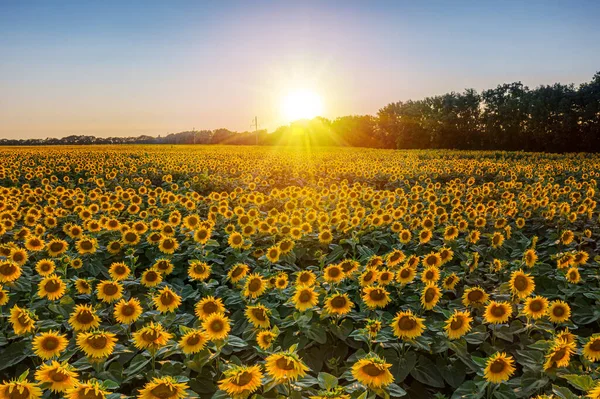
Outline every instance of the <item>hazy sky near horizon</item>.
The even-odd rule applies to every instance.
[[[41,1],[0,1],[0,138],[42,138],[81,134],[101,136],[132,136],[224,127],[237,131],[250,130],[253,117],[258,115],[259,127],[271,130],[287,122],[280,112],[281,100],[289,90],[306,88],[321,94],[325,116],[329,118],[352,114],[374,114],[387,103],[473,88],[481,90],[506,82],[521,81],[530,87],[557,82],[578,84],[590,80],[600,67],[600,1],[462,1],[452,2],[354,1]]]

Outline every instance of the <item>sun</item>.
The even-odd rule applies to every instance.
[[[294,121],[302,119],[311,119],[322,114],[323,108],[323,104],[321,96],[317,92],[307,89],[298,89],[287,93],[282,100],[281,107],[283,116],[289,121]]]

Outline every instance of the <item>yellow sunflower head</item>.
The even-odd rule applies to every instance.
[[[279,352],[272,354],[265,359],[265,367],[268,375],[280,383],[287,381],[294,381],[305,376],[309,369],[294,351],[290,350],[286,352]]]
[[[220,390],[235,398],[240,397],[247,397],[258,389],[262,385],[261,381],[263,377],[260,365],[246,366],[232,365],[228,370],[224,372],[224,378],[219,381],[218,385]]]
[[[385,360],[374,354],[370,354],[365,357],[357,361],[352,367],[352,374],[355,379],[362,384],[372,389],[379,389],[387,386],[393,382],[394,378],[389,370],[392,365],[385,362]]]
[[[62,393],[74,387],[78,382],[77,378],[79,374],[66,362],[62,364],[56,361],[53,361],[49,364],[42,364],[35,374],[36,379],[46,387],[55,393]]]
[[[487,381],[498,384],[507,380],[515,373],[514,360],[511,356],[498,352],[488,358],[484,372],[484,377]]]
[[[471,330],[471,326],[472,318],[468,311],[455,311],[453,315],[446,321],[445,331],[449,339],[454,340],[459,338],[466,334]]]
[[[231,328],[229,319],[221,313],[213,313],[203,320],[202,327],[208,339],[212,341],[216,341],[225,339],[229,334]]]
[[[408,310],[398,312],[395,317],[391,324],[395,336],[404,339],[412,339],[420,336],[424,332],[425,327],[423,323],[424,319],[423,318],[419,318],[413,315],[412,311]]]
[[[117,339],[115,334],[100,330],[96,330],[91,332],[82,332],[77,335],[76,341],[78,346],[88,357],[98,359],[107,357],[113,352]]]
[[[44,332],[38,335],[33,339],[32,346],[35,354],[44,360],[48,360],[55,357],[59,357],[66,348],[69,340],[64,336],[54,331],[47,331],[49,332]]]

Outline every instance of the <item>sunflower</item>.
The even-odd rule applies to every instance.
[[[524,262],[526,266],[530,268],[534,266],[538,259],[538,256],[535,250],[536,249],[529,249],[524,253],[523,258],[523,262]]]
[[[202,299],[195,305],[195,313],[197,317],[201,320],[205,319],[209,316],[216,313],[224,313],[226,309],[221,299],[222,298],[216,298],[212,296],[207,297]]]
[[[245,297],[256,298],[263,294],[267,290],[267,285],[265,281],[261,275],[257,273],[255,273],[248,276],[245,284],[243,294]]]
[[[535,284],[533,279],[530,274],[525,273],[521,270],[517,270],[519,271],[515,271],[511,274],[511,278],[509,282],[512,293],[519,298],[526,298],[533,292],[535,288]]]
[[[109,274],[113,281],[121,281],[127,279],[127,278],[130,274],[131,270],[130,269],[125,263],[121,262],[114,262],[116,263],[112,263],[109,269]]]
[[[206,334],[207,338],[211,341],[223,340],[228,336],[231,329],[229,320],[226,316],[221,313],[213,313],[203,320],[202,327]]]
[[[276,288],[282,290],[288,287],[288,276],[285,272],[281,272],[276,278],[275,284]]]
[[[439,268],[442,264],[442,259],[440,255],[438,253],[432,252],[424,257],[422,261],[423,266],[427,268],[433,268],[431,267]]]
[[[320,231],[318,235],[318,239],[320,243],[326,245],[332,242],[333,238],[333,236],[330,230],[328,229],[324,229]]]
[[[381,329],[382,325],[381,321],[372,319],[367,319],[365,328],[367,332],[371,337],[375,337]]]
[[[231,248],[238,249],[243,248],[244,244],[244,239],[242,235],[237,232],[233,232],[229,235],[228,240],[228,244]]]
[[[333,264],[326,267],[323,271],[323,277],[326,282],[333,283],[339,283],[344,279],[345,275],[341,266],[337,264]]]
[[[81,255],[87,254],[91,254],[95,253],[98,248],[98,244],[96,239],[95,238],[87,237],[83,237],[76,242],[76,246],[77,252]]]
[[[74,310],[71,314],[69,319],[69,323],[75,331],[86,331],[93,328],[97,328],[100,324],[100,319],[90,305],[77,304]]]
[[[391,268],[393,268],[402,262],[406,259],[406,256],[403,251],[399,250],[400,249],[395,249],[386,255],[385,257],[387,265]]]
[[[43,278],[40,282],[38,286],[38,295],[42,298],[46,297],[50,300],[55,300],[59,299],[64,295],[66,290],[66,285],[58,275],[53,274]]]
[[[211,266],[204,262],[198,260],[194,260],[189,262],[190,264],[188,270],[188,275],[192,280],[201,281],[205,281],[210,275],[212,270]]]
[[[454,253],[450,248],[443,247],[439,252],[439,257],[440,255],[442,265],[447,263],[451,260],[453,259]]]
[[[131,230],[126,230],[128,231],[123,232],[122,236],[121,241],[123,245],[127,245],[136,246],[140,241],[140,237],[136,232]]]
[[[193,329],[186,332],[180,339],[179,344],[185,354],[194,354],[199,352],[205,347],[207,340],[206,336],[201,330],[197,329]]]
[[[12,282],[16,280],[20,277],[22,272],[21,267],[17,264],[11,261],[5,260],[7,261],[0,261],[0,283],[8,283]]]
[[[583,352],[584,357],[590,361],[593,362],[600,360],[600,334],[594,334],[589,338],[588,342],[584,345]]]
[[[413,281],[416,275],[416,270],[407,265],[404,265],[396,274],[396,281],[400,282],[403,285],[407,284],[412,281]]]
[[[357,361],[352,367],[352,374],[355,379],[362,384],[365,385],[371,389],[378,389],[387,386],[393,382],[394,378],[389,370],[392,365],[385,362],[385,360],[374,354],[370,354],[365,357]]]
[[[423,229],[419,234],[419,240],[420,244],[424,244],[428,243],[431,239],[433,234],[432,235],[432,231],[427,229]]]
[[[265,366],[267,374],[279,383],[287,381],[294,381],[305,376],[309,369],[296,353],[290,350],[286,352],[279,352],[272,354],[265,359]]]
[[[379,274],[377,270],[372,268],[368,268],[366,271],[361,274],[359,278],[359,282],[361,286],[368,286],[373,284],[377,281]]]
[[[266,350],[270,348],[272,346],[273,342],[277,336],[277,334],[271,330],[262,330],[258,334],[257,333],[256,340],[258,344],[261,349]]]
[[[212,230],[208,228],[204,227],[201,227],[195,231],[194,234],[194,241],[201,244],[206,244],[210,238],[212,234]]]
[[[248,320],[254,327],[259,328],[268,328],[270,325],[269,315],[271,313],[269,309],[263,305],[256,305],[254,306],[248,306],[245,311],[245,314]]]
[[[498,352],[488,358],[484,372],[484,378],[488,381],[497,384],[508,380],[515,372],[514,359],[505,353]]]
[[[30,382],[24,379],[22,380],[17,380],[5,381],[2,383],[0,383],[0,399],[40,399],[43,393],[39,386],[39,384]]]
[[[157,294],[152,297],[152,300],[157,309],[162,313],[173,312],[178,308],[181,303],[181,297],[178,295],[167,286],[166,286],[159,290]]]
[[[484,316],[487,323],[495,324],[499,324],[506,323],[512,315],[512,305],[508,302],[503,302],[491,301],[486,307]]]
[[[399,241],[404,244],[408,244],[412,238],[412,234],[408,229],[404,229],[400,231],[398,235]]]
[[[576,284],[580,282],[581,280],[581,276],[577,268],[578,267],[573,267],[569,268],[565,276],[566,280],[570,282],[571,283]]]
[[[117,282],[105,280],[102,280],[96,287],[97,293],[97,297],[101,300],[106,303],[111,303],[121,298],[122,297],[123,289],[122,285]]]
[[[135,298],[132,298],[127,301],[122,299],[115,305],[113,313],[114,318],[118,323],[123,324],[129,324],[133,323],[140,317],[143,312],[143,309],[141,305],[139,300]]]
[[[423,271],[421,275],[421,279],[424,283],[428,284],[429,283],[436,283],[440,278],[440,274],[439,270],[437,266],[430,266],[423,270]]]
[[[241,263],[237,263],[229,270],[227,276],[230,281],[234,284],[243,279],[246,277],[250,269],[248,265]]]
[[[169,237],[164,237],[159,241],[159,245],[158,247],[161,252],[165,254],[172,254],[178,249],[179,245],[179,244],[175,238]]]
[[[589,253],[584,251],[579,251],[574,254],[573,259],[573,264],[577,266],[578,265],[585,265],[589,258]]]
[[[398,312],[395,317],[391,324],[395,336],[404,339],[412,339],[420,336],[423,332],[425,327],[423,323],[424,319],[423,318],[419,318],[413,315],[412,311],[408,310]]]
[[[34,338],[32,342],[32,347],[35,354],[44,360],[48,360],[54,357],[59,357],[66,348],[68,343],[67,337],[51,330],[47,332],[44,332]]]
[[[454,290],[454,289],[456,285],[460,280],[460,278],[455,274],[457,273],[452,273],[445,278],[442,284],[443,288],[447,290]]]
[[[115,334],[105,331],[97,330],[90,332],[82,332],[77,335],[77,346],[89,357],[98,359],[108,357],[113,352],[117,339]]]
[[[574,239],[574,234],[571,230],[567,230],[563,232],[560,237],[560,240],[564,245],[568,245],[572,243]]]
[[[535,320],[539,319],[545,315],[546,315],[548,308],[548,301],[545,297],[539,296],[534,297],[527,298],[527,299],[524,305],[523,312],[527,317],[531,317]]]
[[[152,381],[145,384],[144,388],[140,389],[137,399],[182,399],[187,397],[188,395],[185,391],[190,387],[185,383],[180,383],[170,376],[160,378],[156,377],[152,379]]]
[[[353,304],[346,293],[342,294],[334,294],[326,298],[324,307],[326,311],[330,314],[339,315],[344,315],[350,312],[353,306]]]
[[[478,287],[473,287],[465,289],[462,298],[462,303],[466,306],[474,305],[483,304],[487,303],[489,296],[482,288],[477,286]]]
[[[314,273],[311,271],[307,270],[303,270],[298,273],[295,283],[299,286],[307,286],[309,287],[314,285],[316,281],[316,277]]]
[[[154,287],[160,284],[163,280],[162,276],[157,270],[153,269],[147,269],[147,270],[143,272],[140,280],[141,284],[145,286],[146,287]]]
[[[565,302],[561,300],[554,300],[550,305],[548,311],[548,315],[551,322],[555,323],[559,323],[567,321],[570,317],[571,313],[570,306]]]
[[[33,314],[28,310],[15,305],[10,309],[10,316],[9,320],[13,327],[15,334],[22,335],[34,329],[35,323]]]
[[[302,286],[298,286],[293,297],[292,298],[295,308],[302,312],[307,310],[317,305],[318,303],[318,296],[312,287]]]
[[[586,396],[587,398],[594,399],[600,399],[600,382],[598,382],[588,393]]]
[[[260,365],[249,366],[237,365],[232,365],[228,370],[224,372],[224,378],[219,381],[219,389],[225,392],[233,398],[243,398],[247,397],[258,389],[261,385],[261,381],[263,377],[261,370]]]
[[[36,263],[35,268],[39,275],[44,276],[44,277],[54,273],[56,267],[55,262],[49,259],[41,259]]]
[[[447,319],[445,329],[447,335],[449,339],[454,340],[459,338],[468,333],[471,329],[471,324],[472,320],[473,320],[468,311],[461,311],[455,310],[454,314]]]
[[[420,300],[423,307],[427,310],[433,309],[439,300],[441,295],[439,287],[434,283],[427,283],[422,292]]]
[[[3,288],[0,284],[0,306],[2,306],[8,303],[9,299],[10,299],[7,291],[3,289]]]
[[[164,330],[163,326],[158,323],[150,322],[150,324],[145,326],[133,333],[134,346],[139,349],[148,349],[154,351],[166,345],[168,341],[173,335]]]
[[[576,346],[574,342],[569,343],[566,340],[556,339],[545,358],[546,360],[544,364],[544,370],[548,370],[554,368],[568,367],[570,361],[571,355],[575,353],[576,349]]]
[[[60,393],[72,388],[78,383],[77,376],[78,378],[78,373],[67,363],[62,364],[56,361],[53,361],[49,364],[42,364],[38,371],[36,371],[35,376],[38,381],[43,384],[47,384],[47,386],[53,393]]]
[[[78,382],[74,387],[67,390],[65,395],[65,399],[105,399],[109,392],[103,390],[101,385],[99,381],[95,381]]]
[[[174,269],[174,265],[171,261],[167,259],[161,258],[162,259],[158,259],[153,265],[152,268],[156,270],[162,274],[163,275],[168,275],[172,273]]]

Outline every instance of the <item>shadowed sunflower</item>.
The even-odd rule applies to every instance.
[[[406,259],[406,255],[400,250],[396,249],[388,253],[385,258],[387,265],[391,268],[393,268],[402,262]]]
[[[456,285],[460,280],[460,278],[454,273],[452,273],[445,278],[442,285],[444,289],[449,290],[454,290],[454,289]]]
[[[438,302],[440,298],[441,293],[439,287],[434,283],[428,283],[424,288],[421,295],[421,303],[424,309],[429,310],[433,309]]]
[[[34,315],[28,310],[15,305],[11,308],[9,320],[13,327],[15,334],[21,335],[33,330],[35,325]]]
[[[571,356],[576,351],[576,346],[574,342],[569,343],[565,340],[560,339],[556,339],[548,353],[545,358],[546,360],[544,364],[544,370],[548,370],[552,368],[556,368],[567,367],[569,364]]]
[[[571,312],[569,305],[565,302],[561,300],[554,300],[550,305],[548,311],[548,315],[551,322],[555,323],[559,323],[567,321],[570,318]]]
[[[393,382],[394,378],[389,370],[392,365],[385,362],[385,360],[374,354],[370,354],[365,357],[357,361],[352,367],[352,374],[355,379],[362,384],[372,389],[378,389],[387,386]]]
[[[257,335],[256,340],[258,344],[261,349],[266,350],[271,347],[274,341],[277,336],[277,334],[271,330],[261,330]]]
[[[473,287],[465,289],[462,298],[462,302],[465,306],[485,304],[489,300],[489,295],[480,287]]]
[[[161,378],[153,378],[152,381],[145,384],[144,388],[139,391],[138,399],[180,399],[188,397],[186,390],[190,387],[185,383],[179,383],[172,376],[168,376]]]
[[[30,382],[26,380],[19,381],[15,380],[0,382],[0,399],[38,399],[42,396],[43,392],[39,387],[37,383]]]
[[[523,312],[526,316],[531,318],[535,320],[542,318],[547,313],[548,309],[548,301],[545,297],[539,296],[531,297],[526,300],[524,305]]]
[[[256,298],[263,294],[267,290],[267,285],[265,281],[261,275],[257,273],[249,275],[246,281],[244,288],[243,294],[245,297]]]
[[[34,353],[42,359],[47,360],[59,356],[66,349],[68,342],[67,338],[65,336],[53,331],[47,331],[49,332],[44,332],[37,336],[33,339],[32,346]]]
[[[413,315],[412,311],[408,310],[398,312],[395,317],[391,324],[395,336],[404,339],[412,339],[420,336],[423,332],[425,327],[423,324],[424,318],[419,318]]]
[[[229,280],[234,284],[241,280],[245,278],[250,270],[249,266],[245,264],[239,263],[237,264],[236,264],[229,270],[227,275]]]
[[[270,325],[269,315],[271,313],[269,309],[263,305],[258,304],[260,305],[248,306],[245,311],[245,314],[249,322],[256,328],[268,328]]]
[[[583,354],[585,358],[592,362],[596,362],[596,361],[600,360],[600,334],[595,334],[590,337],[588,341],[584,346],[583,350]]]
[[[74,387],[67,390],[65,395],[65,399],[105,399],[109,392],[103,390],[101,386],[99,381],[89,381],[85,382],[81,382],[77,383]]]
[[[447,335],[449,339],[454,340],[459,338],[468,333],[471,329],[471,325],[472,319],[468,311],[459,311],[455,310],[455,313],[446,320],[446,324],[445,329]]]
[[[519,271],[515,271],[511,274],[511,278],[509,282],[512,293],[519,298],[526,298],[533,292],[535,288],[535,284],[533,279],[529,274],[525,273],[521,270],[517,270]]]
[[[195,305],[195,313],[197,317],[201,320],[205,319],[209,316],[216,313],[224,313],[226,309],[221,299],[222,298],[214,298],[213,296],[209,296],[202,299]]]
[[[361,286],[368,286],[375,283],[378,279],[379,273],[376,269],[371,268],[362,273],[359,278],[359,282]]]
[[[174,269],[174,265],[171,261],[167,259],[161,258],[162,259],[158,259],[153,265],[152,268],[156,270],[162,274],[163,275],[168,275],[172,273]]]
[[[292,298],[295,308],[302,312],[307,310],[317,305],[318,303],[318,296],[312,287],[301,286],[297,287],[294,295]]]
[[[346,293],[342,294],[335,294],[330,296],[325,299],[325,303],[324,307],[326,311],[330,314],[339,315],[344,315],[350,312],[353,306],[353,304]]]
[[[154,351],[166,345],[168,341],[172,336],[172,334],[168,333],[161,324],[152,322],[150,324],[143,327],[134,333],[133,332],[134,346],[139,349],[147,349]]]
[[[52,392],[57,393],[64,392],[74,387],[78,382],[77,378],[78,374],[74,369],[74,368],[67,363],[60,363],[56,361],[53,361],[49,364],[43,364],[35,374],[36,379],[41,383],[46,385]]]
[[[75,331],[85,331],[94,328],[98,327],[100,324],[100,320],[93,309],[91,305],[87,305],[77,304],[74,310],[71,314],[69,319],[69,323]]]
[[[108,357],[113,352],[117,339],[115,334],[104,331],[98,330],[96,331],[79,333],[76,340],[78,346],[87,356],[95,359]]]
[[[220,390],[224,391],[233,398],[242,398],[248,396],[257,390],[261,385],[261,381],[263,377],[260,366],[261,365],[247,366],[232,365],[228,370],[224,372],[224,378],[218,382]]]
[[[309,399],[350,399],[350,395],[346,394],[343,387],[337,386],[332,389],[328,390],[322,390],[318,391],[317,395],[310,396]]]
[[[512,315],[512,305],[508,302],[502,302],[492,301],[486,306],[484,316],[485,322],[493,324],[499,324],[506,323]]]
[[[75,282],[75,287],[78,293],[82,295],[90,294],[92,292],[92,288],[91,284],[87,280],[79,278]]]
[[[267,374],[279,383],[287,381],[294,381],[305,376],[309,369],[294,351],[288,351],[286,352],[279,352],[272,354],[265,359],[265,366]]]
[[[484,372],[484,378],[488,381],[497,384],[508,380],[515,372],[514,362],[513,358],[505,353],[498,352],[488,358]]]
[[[193,280],[199,281],[203,281],[207,280],[211,273],[211,266],[204,262],[198,260],[194,260],[190,262],[188,270],[188,276]]]
[[[202,331],[197,329],[193,329],[185,333],[179,341],[179,345],[182,349],[185,354],[194,354],[199,352],[205,347],[207,340],[206,336]]]
[[[117,322],[123,324],[130,324],[136,321],[144,311],[138,299],[132,298],[127,301],[121,299],[115,306],[113,314],[114,317]]]
[[[206,318],[202,323],[202,327],[205,332],[208,339],[212,341],[222,340],[227,337],[231,329],[229,319],[221,313],[213,313]]]
[[[389,293],[385,288],[381,287],[372,286],[368,286],[363,289],[362,300],[368,307],[372,309],[385,307],[390,301]]]
[[[565,276],[566,279],[571,283],[576,284],[580,282],[581,280],[581,276],[577,267],[573,267],[569,268]]]
[[[66,285],[58,275],[53,274],[43,278],[40,282],[38,286],[38,295],[42,298],[46,297],[50,300],[55,300],[59,299],[64,295],[66,290]]]
[[[111,303],[121,298],[122,297],[123,289],[122,285],[117,282],[104,280],[99,283],[96,288],[97,292],[97,297],[103,302],[107,303]]]
[[[167,286],[158,291],[158,294],[153,296],[152,300],[156,308],[162,313],[173,312],[178,308],[181,303],[181,297],[174,292]]]

